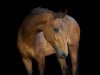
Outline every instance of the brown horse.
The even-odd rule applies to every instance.
[[[28,75],[32,75],[32,61],[33,57],[38,63],[38,67],[40,72],[40,75],[43,75],[44,71],[45,63],[45,56],[47,56],[56,53],[59,62],[61,66],[61,68],[63,75],[65,75],[67,67],[65,60],[65,57],[68,56],[68,52],[69,52],[71,56],[72,68],[72,75],[76,75],[77,63],[77,51],[79,43],[80,35],[80,29],[76,21],[71,17],[67,15],[66,16],[66,12],[64,13],[58,12],[60,13],[55,13],[52,11],[42,8],[35,8],[30,15],[29,14],[23,22],[19,30],[18,36],[17,43],[18,48],[22,56],[23,63],[24,63],[28,73]]]

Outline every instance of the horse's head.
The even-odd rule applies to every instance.
[[[63,58],[67,56],[68,54],[68,49],[66,35],[66,24],[65,26],[62,20],[63,19],[59,17],[61,16],[65,16],[63,15],[57,16],[60,14],[58,14],[53,18],[49,20],[51,21],[46,22],[44,26],[43,24],[43,29],[44,35],[46,39],[52,46],[56,51],[57,56],[61,58]]]
[[[62,19],[57,17],[57,18],[52,19],[45,27],[44,31],[44,35],[47,41],[53,46],[56,51],[57,56],[63,58],[67,56],[68,54],[68,49],[67,45],[66,32],[65,33],[66,29],[65,31],[66,27],[65,29],[66,25],[64,25],[64,22],[63,24]]]

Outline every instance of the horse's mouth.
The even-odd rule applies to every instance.
[[[58,58],[62,58],[63,59],[67,57],[63,55],[59,56],[61,55],[57,55]]]
[[[58,58],[66,58],[68,55],[68,53],[64,53],[63,51],[65,51],[56,46],[54,46],[55,50],[56,50],[56,54]]]

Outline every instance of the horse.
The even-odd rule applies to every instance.
[[[67,66],[65,59],[68,55],[69,54],[70,54],[72,65],[72,75],[76,75],[77,69],[77,64],[78,58],[77,60],[78,51],[80,36],[80,28],[78,24],[75,19],[67,14],[67,11],[63,12],[57,12],[57,13],[47,9],[43,8],[34,8],[30,14],[25,18],[20,27],[18,33],[17,41],[17,45],[18,49],[21,54],[23,63],[25,65],[28,75],[32,75],[32,59],[35,59],[37,61],[38,65],[38,67],[40,75],[42,75],[44,74],[45,60],[45,56],[47,56],[55,53],[59,62],[59,63],[61,67],[62,75],[64,75],[66,74]]]

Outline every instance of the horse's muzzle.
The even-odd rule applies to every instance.
[[[62,50],[58,48],[56,48],[56,54],[58,58],[66,58],[68,55],[68,53],[64,53],[63,50]]]
[[[58,59],[59,58],[63,58],[62,59],[67,57],[69,55],[65,55],[65,53],[61,54],[63,55],[59,55],[57,54]]]

